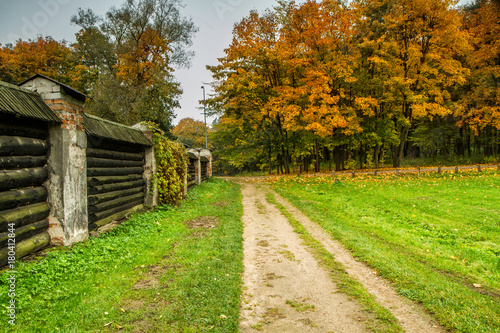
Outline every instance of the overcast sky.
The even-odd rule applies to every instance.
[[[194,39],[192,49],[196,54],[189,69],[179,69],[174,73],[184,92],[181,98],[181,109],[176,110],[177,117],[173,123],[177,123],[180,119],[189,117],[203,121],[202,110],[198,109],[201,105],[197,102],[203,98],[202,85],[211,81],[211,75],[206,69],[206,65],[217,65],[217,58],[224,56],[223,50],[228,47],[231,41],[233,26],[249,13],[253,9],[260,11],[272,7],[276,4],[275,0],[184,0],[185,7],[183,11],[184,15],[192,18],[199,30]],[[79,7],[90,8],[99,15],[104,15],[111,6],[119,7],[125,0],[0,0],[0,44],[15,42],[19,38],[25,40],[34,38],[38,35],[53,37],[56,41],[66,40],[73,43],[78,27],[70,23],[71,16],[75,14]],[[211,92],[209,86],[205,84],[207,95]],[[208,119],[209,124],[213,119]]]

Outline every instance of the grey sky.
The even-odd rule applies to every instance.
[[[192,48],[196,54],[189,69],[178,69],[175,73],[177,80],[181,83],[184,93],[181,98],[181,109],[176,110],[177,117],[175,123],[186,117],[203,120],[198,101],[202,99],[202,82],[211,82],[211,74],[206,69],[206,65],[216,65],[218,58],[224,55],[223,51],[230,43],[234,24],[242,19],[253,9],[260,11],[275,6],[275,0],[184,0],[185,7],[183,11],[184,15],[192,18],[199,30],[194,39]],[[74,42],[78,27],[70,23],[71,16],[76,13],[79,7],[93,9],[97,14],[102,15],[112,6],[119,6],[126,0],[0,0],[0,43],[5,44],[21,38],[25,40],[36,37],[37,35],[50,36],[59,41],[64,39],[70,42]],[[206,85],[207,94],[211,93],[208,85]],[[465,4],[465,0],[459,2]]]

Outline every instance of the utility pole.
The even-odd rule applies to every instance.
[[[205,127],[205,148],[208,148],[207,139],[207,130],[206,113],[205,95],[205,87],[203,86],[200,87],[203,89],[203,111]]]

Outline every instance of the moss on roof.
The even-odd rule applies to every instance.
[[[61,121],[54,113],[44,102],[41,97],[37,93],[0,81],[0,113],[6,113],[12,115],[25,117],[50,122],[61,123]]]
[[[97,136],[117,141],[123,141],[146,146],[151,146],[152,144],[146,136],[140,130],[114,122],[97,117],[93,115],[85,114],[84,113],[83,122],[85,130],[88,135]]]

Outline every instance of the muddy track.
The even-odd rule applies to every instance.
[[[287,220],[275,206],[267,202],[266,193],[269,189],[246,183],[242,185],[244,234],[244,262],[245,270],[243,278],[244,286],[241,308],[240,332],[369,332],[366,324],[373,320],[372,315],[364,311],[355,299],[339,292],[337,286],[308,250]],[[277,201],[287,209],[308,231],[317,240],[344,266],[349,275],[363,284],[368,291],[375,296],[377,302],[392,312],[405,332],[445,332],[432,317],[423,311],[420,306],[398,295],[390,283],[377,276],[372,269],[357,261],[337,242],[331,239],[327,233],[279,195],[275,194]]]

